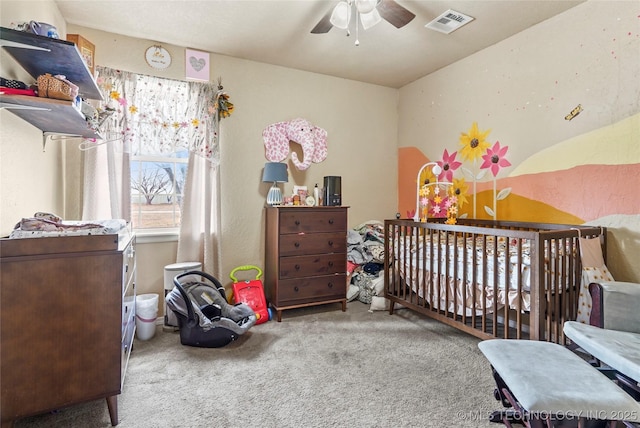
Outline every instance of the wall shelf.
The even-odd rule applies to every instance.
[[[35,79],[39,76],[46,73],[63,75],[79,87],[79,94],[82,98],[98,100],[104,100],[94,79],[75,45],[71,42],[0,27],[0,46]],[[54,134],[72,137],[92,138],[101,139],[100,134],[90,128],[83,114],[69,101],[20,95],[0,94],[0,108],[8,109],[17,116],[43,131],[43,145],[48,137]]]
[[[47,73],[54,75],[58,74],[65,75],[67,79],[79,87],[79,95],[84,98],[98,100],[103,100],[101,93],[87,66],[84,62],[75,44],[64,40],[35,35],[30,33],[0,27],[0,44],[35,80],[40,75]]]
[[[21,95],[4,95],[0,94],[0,107],[8,109],[17,116],[33,125],[44,132],[60,134],[72,135],[85,138],[101,138],[101,136],[89,127],[84,115],[76,109],[71,101],[67,101]]]

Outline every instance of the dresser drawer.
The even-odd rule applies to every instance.
[[[346,253],[346,232],[333,233],[297,234],[281,235],[279,256],[303,255],[334,253]]]
[[[124,383],[124,380],[132,347],[134,337],[135,329],[135,319],[131,318],[125,329],[121,345],[121,364],[121,375],[120,380],[121,388]]]
[[[326,301],[336,299],[346,299],[346,274],[339,274],[316,277],[311,277],[296,279],[291,279],[281,280],[279,284],[278,305],[282,306],[293,305],[297,305],[311,302]]]
[[[324,275],[346,272],[346,253],[334,253],[332,254],[324,254],[305,256],[300,256],[280,257],[279,272],[282,279]]]
[[[280,228],[279,233],[284,234],[327,232],[343,231],[347,229],[347,219],[344,210],[335,210],[327,209],[315,210],[312,208],[297,208],[299,209],[283,210],[280,214]]]
[[[126,329],[129,323],[135,322],[135,296],[133,293],[133,287],[131,287],[131,294],[125,295],[123,299],[122,308],[122,336],[124,337],[126,334]]]
[[[123,252],[123,263],[122,267],[123,271],[122,275],[123,275],[122,281],[123,293],[124,294],[126,289],[130,284],[133,280],[133,276],[136,267],[135,248],[133,241]]]

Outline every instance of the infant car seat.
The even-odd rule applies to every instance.
[[[257,318],[251,307],[243,303],[232,305],[227,302],[224,288],[217,279],[206,273],[199,271],[190,271],[177,275],[174,279],[174,288],[166,297],[166,306],[175,313],[178,320],[181,345],[211,348],[223,347],[235,340],[251,328],[256,322]]]

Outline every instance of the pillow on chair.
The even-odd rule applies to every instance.
[[[579,240],[582,265],[582,278],[578,300],[577,316],[576,321],[588,324],[591,315],[592,301],[589,291],[589,284],[593,282],[601,282],[614,281],[613,277],[606,267],[602,252],[601,242],[598,238],[589,239],[580,237]]]

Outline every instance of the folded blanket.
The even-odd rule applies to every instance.
[[[27,238],[74,235],[114,234],[126,227],[126,221],[122,219],[104,220],[99,220],[90,222],[76,221],[65,221],[55,214],[38,212],[33,217],[23,218],[16,225],[10,235],[10,238]]]

